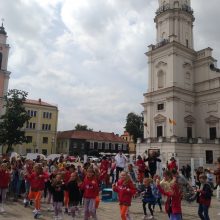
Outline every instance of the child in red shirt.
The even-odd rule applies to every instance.
[[[48,175],[42,171],[44,170],[40,164],[36,164],[34,167],[34,172],[26,177],[29,179],[30,185],[31,188],[28,196],[29,200],[35,199],[35,208],[34,213],[36,218],[39,214],[40,216],[40,211],[42,191],[44,190],[45,185],[45,181],[48,177]]]
[[[82,183],[79,185],[80,189],[84,191],[83,198],[84,196],[84,220],[88,220],[90,216],[92,216],[94,220],[98,219],[97,218],[96,213],[96,207],[95,209],[96,203],[96,198],[99,192],[99,189],[97,179],[95,176],[95,172],[93,168],[89,168],[88,167],[86,176],[84,179],[83,183]]]
[[[123,220],[127,220],[125,219],[130,218],[129,209],[130,204],[131,206],[131,201],[133,196],[136,192],[136,190],[129,175],[125,172],[123,170],[120,174],[120,178],[117,183],[112,186],[114,191],[118,193],[118,196],[120,208],[121,218]]]

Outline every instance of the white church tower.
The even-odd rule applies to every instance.
[[[149,50],[146,54],[148,58],[149,71],[148,76],[148,89],[144,96],[144,103],[142,104],[144,108],[144,139],[137,149],[137,154],[140,154],[151,149],[159,151],[164,162],[168,160],[172,156],[176,156],[182,165],[189,163],[191,157],[195,158],[201,163],[212,165],[220,153],[219,137],[220,139],[220,126],[219,122],[220,116],[220,76],[219,69],[216,68],[216,61],[212,56],[212,49],[208,48],[198,51],[194,51],[193,27],[194,17],[190,0],[159,0],[159,6],[154,20],[157,32],[156,37],[156,45],[149,45]]]

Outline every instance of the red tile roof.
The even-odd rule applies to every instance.
[[[69,131],[58,132],[57,137],[59,139],[81,139],[97,141],[103,141],[127,143],[124,139],[113,133],[109,133],[105,132],[85,131],[69,130]]]
[[[52,107],[58,107],[55,105],[53,105],[46,102],[44,102],[40,99],[36,100],[28,99],[26,99],[25,103],[28,104],[40,105]]]

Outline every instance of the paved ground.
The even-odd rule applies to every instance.
[[[33,219],[33,215],[32,213],[33,207],[24,208],[21,201],[16,203],[15,202],[7,201],[6,212],[5,214],[0,214],[0,220],[19,220],[17,219],[28,220]],[[98,210],[98,220],[120,220],[119,209],[117,202],[109,202],[107,203],[101,202],[100,206]],[[183,220],[195,220],[199,219],[197,215],[197,205],[195,202],[190,204],[183,202]],[[142,220],[143,214],[140,199],[134,199],[132,205],[130,209],[133,220]],[[220,220],[220,216],[216,216],[220,211],[220,202],[217,202],[215,197],[212,202],[212,205],[210,209],[210,220]],[[53,220],[53,213],[47,211],[47,205],[43,203],[41,220]],[[168,220],[167,216],[164,212],[160,214],[158,206],[156,207],[155,214],[155,220]],[[70,216],[64,214],[63,220],[71,220]],[[82,220],[83,218],[82,216],[76,219]]]

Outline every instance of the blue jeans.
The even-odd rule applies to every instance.
[[[199,204],[198,213],[198,214],[200,218],[200,219],[205,220],[210,220],[208,213],[209,206],[203,205],[204,204]]]
[[[171,212],[170,216],[170,220],[182,220],[182,214],[172,214]]]

